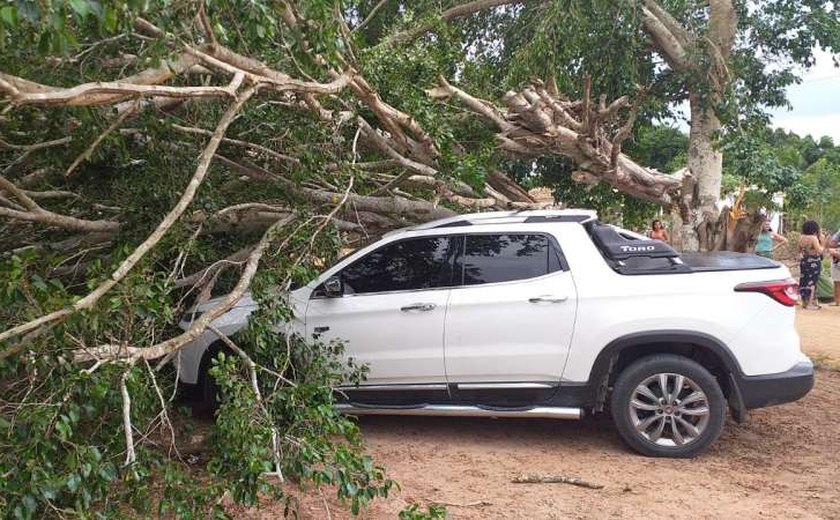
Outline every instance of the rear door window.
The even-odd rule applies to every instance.
[[[463,255],[458,256],[456,269],[462,271],[463,285],[477,285],[535,278],[562,269],[558,253],[547,236],[540,234],[484,234],[482,235],[467,235]]]

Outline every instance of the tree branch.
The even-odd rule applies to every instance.
[[[40,149],[63,145],[72,141],[72,136],[67,136],[62,138],[43,142],[26,145],[18,145],[10,143],[4,140],[0,139],[0,147],[13,150],[20,150],[26,152],[32,152]]]
[[[87,149],[74,160],[65,172],[65,179],[69,177],[81,163],[89,159],[102,141],[111,133],[122,125],[125,120],[135,114],[139,111],[139,104],[135,101],[130,108],[122,112],[91,144]]]
[[[22,206],[15,204],[6,204],[7,207],[0,207],[0,216],[21,220],[40,223],[72,230],[92,232],[115,232],[121,225],[117,222],[103,220],[91,221],[65,215],[58,214],[42,208],[34,201],[32,197],[49,198],[60,196],[74,195],[67,192],[32,192],[20,189],[13,183],[0,175],[0,190],[5,191],[15,197]]]
[[[127,378],[130,372],[130,367],[123,372],[120,378],[120,392],[122,397],[123,425],[126,447],[126,459],[124,465],[129,466],[135,463],[136,459],[135,448],[133,434],[133,427],[131,419],[131,399],[127,387]]]
[[[146,98],[151,97],[164,97],[181,99],[211,97],[235,97],[235,90],[230,87],[203,87],[199,86],[181,87],[136,84],[121,82],[95,82],[64,89],[56,89],[50,92],[36,93],[21,93],[11,98],[12,103],[18,106],[34,104],[42,105],[83,106],[110,104],[122,99],[138,97]]]
[[[505,120],[503,115],[492,105],[474,97],[468,94],[462,90],[450,84],[443,76],[439,76],[439,86],[426,91],[427,95],[434,99],[448,98],[453,96],[460,101],[471,110],[491,122],[502,131],[508,130],[511,125]]]
[[[0,207],[0,216],[4,216],[9,218],[44,224],[77,231],[92,232],[116,232],[120,227],[120,223],[112,221],[103,220],[91,221],[65,215],[59,214],[40,208],[23,212],[8,208]],[[5,337],[0,333],[0,341]]]
[[[524,3],[524,0],[475,0],[470,2],[452,7],[442,12],[440,16],[441,20],[449,22],[456,19],[466,17],[476,13],[503,5],[518,4]],[[409,42],[432,30],[435,26],[431,23],[426,23],[413,28],[393,34],[392,34],[375,47],[386,46],[390,46],[396,44]]]
[[[374,17],[377,12],[386,4],[388,0],[380,0],[371,10],[363,21],[350,32],[353,33],[360,30],[366,26]]]
[[[369,140],[381,151],[407,169],[419,174],[433,177],[437,175],[437,170],[424,164],[408,159],[392,148],[388,140],[376,132],[363,118],[359,117],[358,121],[364,135]]]
[[[687,30],[681,26],[679,22],[665,9],[659,4],[657,0],[643,0],[644,5],[667,29],[684,48],[687,48],[691,41],[690,36]]]
[[[91,308],[99,299],[124,278],[135,265],[154,247],[188,207],[204,179],[221,140],[228,127],[246,102],[256,92],[256,86],[251,86],[241,93],[222,116],[211,138],[200,155],[195,173],[175,206],[158,225],[157,227],[135,251],[119,265],[109,278],[86,296],[75,302],[72,306],[53,312],[12,328],[0,332],[0,341],[4,341],[38,328],[46,324],[64,319],[80,310]]]
[[[672,33],[663,21],[647,7],[642,7],[643,21],[643,27],[650,37],[657,49],[669,65],[676,71],[683,71],[689,68],[690,66],[684,44],[680,42],[679,38]]]
[[[295,157],[279,153],[264,146],[254,143],[226,137],[221,141],[224,143],[246,148],[263,153],[282,162],[288,162],[296,164],[300,164],[300,160]],[[209,136],[213,133],[207,130],[193,127],[188,127],[176,124],[171,124],[172,128],[182,133]]]
[[[568,101],[547,91],[541,82],[536,83],[520,92],[508,92],[504,98],[508,110],[504,113],[495,109],[488,118],[488,102],[463,95],[458,98],[499,130],[498,137],[503,148],[522,157],[536,157],[547,154],[561,155],[573,160],[580,166],[580,174],[572,178],[592,182],[604,181],[629,194],[668,207],[678,196],[681,186],[679,179],[646,169],[614,149],[613,143],[620,145],[629,132],[628,127],[635,116],[631,113],[630,119],[612,139],[606,136],[601,115],[616,112],[626,103],[620,99],[601,109],[600,103]]]
[[[737,15],[731,0],[710,0],[709,29],[709,37],[716,46],[721,58],[724,62],[728,59],[735,41],[737,26]]]
[[[174,60],[164,60],[158,67],[147,69],[137,74],[123,78],[113,83],[140,86],[158,85],[187,70],[197,63],[197,58],[184,52]],[[40,94],[45,95],[54,95],[68,89],[40,84],[21,78],[0,71],[0,79],[15,89],[17,93],[4,89],[13,101],[17,98]],[[102,94],[93,94],[84,98],[80,98],[74,103],[68,104],[92,105],[109,104],[124,99],[126,95],[106,93]]]

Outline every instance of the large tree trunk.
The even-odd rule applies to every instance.
[[[731,78],[727,64],[735,41],[737,28],[737,13],[731,0],[709,0],[708,27],[705,34],[699,34],[686,28],[656,0],[641,0],[643,30],[647,33],[658,52],[674,71],[687,73],[691,119],[688,156],[689,175],[685,177],[680,195],[680,202],[673,207],[675,245],[686,251],[716,250],[734,247],[732,234],[736,221],[729,222],[731,216],[739,219],[740,213],[719,212],[717,205],[720,195],[722,172],[722,153],[714,147],[721,125],[714,110]],[[706,92],[704,96],[699,95],[700,90]]]
[[[682,207],[674,214],[674,242],[677,247],[684,251],[717,250],[728,241],[721,235],[727,231],[717,206],[720,197],[722,176],[722,154],[716,147],[714,141],[721,127],[719,120],[709,100],[702,100],[698,94],[692,93],[689,98],[691,118],[688,155],[688,170],[692,174],[685,179],[682,192],[683,200]]]

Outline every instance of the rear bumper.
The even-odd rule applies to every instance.
[[[750,409],[765,407],[795,401],[805,396],[814,387],[814,367],[809,359],[798,363],[789,370],[780,373],[757,376],[736,376],[736,380],[745,408]]]

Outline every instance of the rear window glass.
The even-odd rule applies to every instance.
[[[464,254],[457,260],[463,271],[463,285],[475,285],[520,280],[541,276],[560,269],[560,263],[546,236],[537,234],[500,234],[496,235],[467,235]]]

